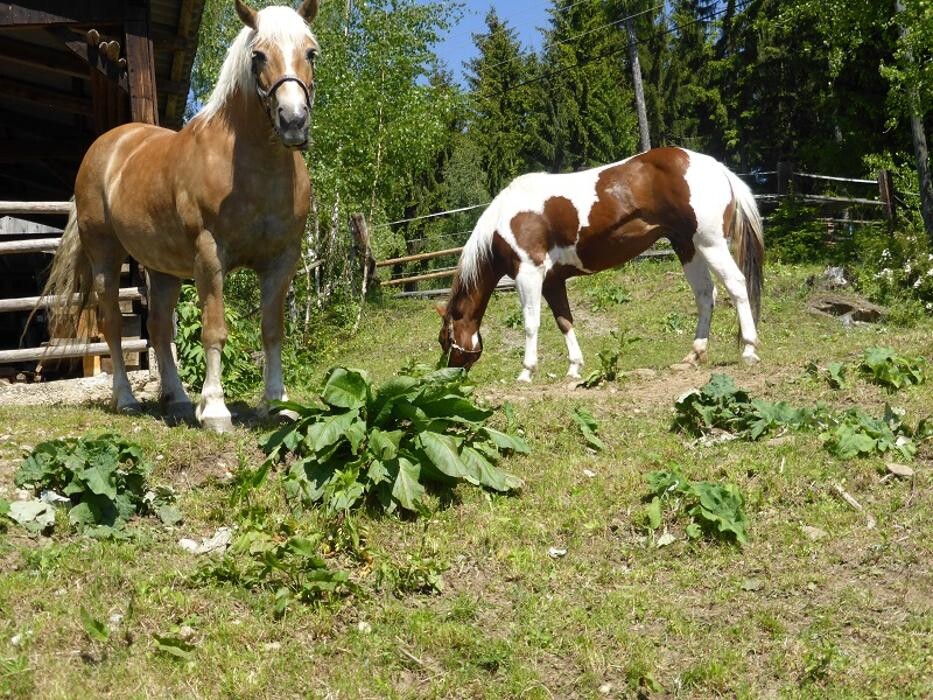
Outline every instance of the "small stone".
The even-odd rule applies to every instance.
[[[109,622],[113,625],[119,625],[123,619],[123,615],[119,613],[113,613],[109,618]]]
[[[366,621],[360,621],[357,625],[358,631],[363,634],[368,634],[372,632],[372,628],[371,624]]]
[[[671,545],[676,541],[676,537],[672,533],[666,532],[660,536],[657,541],[657,547],[660,548]]]
[[[548,551],[548,555],[553,559],[557,559],[565,557],[567,554],[567,548],[550,547]]]
[[[887,470],[894,475],[903,478],[910,478],[914,476],[915,472],[911,467],[903,464],[892,462],[888,462],[886,465]]]
[[[583,471],[583,475],[591,479],[596,477],[597,476],[596,472],[593,471],[589,469],[584,469]]]
[[[817,541],[823,539],[829,535],[825,530],[812,526],[806,525],[801,527],[801,530],[807,538],[813,541]]]
[[[605,683],[600,686],[598,690],[599,694],[604,695],[608,695],[612,692],[613,687],[611,683]]]
[[[263,645],[263,649],[267,651],[276,651],[280,650],[282,646],[280,642],[270,642]]]
[[[10,639],[10,643],[14,646],[19,646],[23,642],[24,638],[23,633],[18,633]]]
[[[156,460],[159,461],[160,461],[164,460],[165,456],[161,454],[157,454],[156,456]]]
[[[187,625],[182,625],[179,629],[178,633],[178,637],[183,640],[188,640],[192,638],[195,634],[195,630],[191,626]]]
[[[741,586],[742,590],[750,592],[754,592],[759,590],[762,588],[763,584],[761,580],[756,578],[753,578],[744,580]]]

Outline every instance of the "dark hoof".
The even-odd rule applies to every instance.
[[[170,425],[176,425],[187,424],[192,425],[196,423],[194,405],[189,401],[166,401],[162,403],[162,409],[165,416],[165,421]]]

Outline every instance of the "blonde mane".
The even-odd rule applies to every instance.
[[[261,41],[277,45],[293,43],[308,38],[315,39],[308,26],[299,14],[291,8],[282,6],[272,6],[259,11],[256,30],[245,27],[241,30],[229,48],[216,84],[207,102],[194,118],[199,119],[208,119],[217,114],[228,101],[237,93],[246,94],[255,91],[255,82],[251,67],[253,47]]]

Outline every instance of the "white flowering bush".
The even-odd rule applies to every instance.
[[[877,239],[866,247],[863,263],[859,270],[858,279],[860,289],[876,302],[888,304],[903,302],[922,309],[928,314],[933,315],[933,253],[922,231],[915,230],[888,236],[887,240]]]

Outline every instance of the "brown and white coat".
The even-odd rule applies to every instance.
[[[570,364],[568,375],[578,377],[584,360],[575,336],[565,287],[565,279],[617,267],[648,249],[661,237],[669,238],[697,299],[698,321],[694,345],[686,361],[693,363],[705,361],[715,292],[710,270],[722,281],[737,306],[745,362],[758,362],[756,326],[760,301],[763,238],[761,220],[751,191],[738,177],[713,158],[679,148],[658,148],[610,165],[570,174],[534,173],[517,178],[497,196],[481,216],[463,251],[439,338],[450,365],[470,367],[482,352],[479,327],[493,288],[504,275],[514,277],[523,313],[526,338],[523,368],[518,380],[530,382],[537,365],[537,342],[542,295],[548,303],[566,340]],[[737,250],[738,264],[728,249],[731,238]]]

